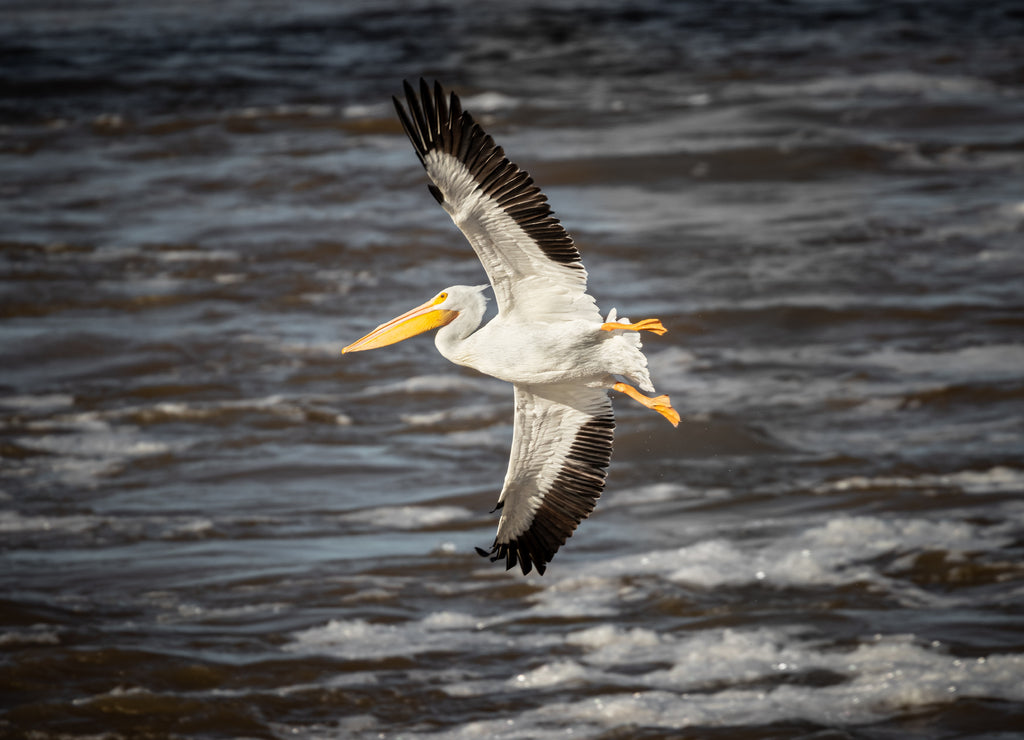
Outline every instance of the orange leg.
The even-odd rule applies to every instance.
[[[605,331],[622,330],[627,330],[638,331],[645,330],[653,332],[659,335],[664,335],[667,331],[659,319],[644,319],[639,322],[630,324],[626,324],[618,322],[603,323],[600,328]]]
[[[645,396],[628,384],[621,382],[616,382],[613,386],[614,390],[624,393],[634,400],[640,403],[646,407],[654,410],[662,415],[674,425],[672,426],[678,426],[680,419],[680,415],[671,405],[670,398],[666,395],[661,395],[653,398]]]

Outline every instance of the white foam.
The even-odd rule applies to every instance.
[[[59,535],[85,535],[93,532],[114,533],[134,538],[150,531],[159,532],[154,535],[162,539],[201,539],[215,530],[215,521],[205,517],[131,516],[127,515],[105,516],[90,514],[44,515],[26,515],[14,510],[1,510],[0,515],[0,533],[12,535],[19,534],[48,533]]]
[[[487,628],[497,623],[497,619],[482,619],[456,612],[440,612],[429,615],[422,620],[398,623],[373,623],[360,619],[332,620],[325,625],[301,631],[293,635],[293,642],[285,647],[286,651],[307,654],[327,655],[344,659],[377,659],[399,655],[405,656],[428,652],[446,652],[459,653],[485,651],[507,645],[508,637]],[[560,639],[555,635],[535,637],[537,646],[560,644]]]
[[[215,527],[213,520],[203,517],[190,519],[179,522],[172,523],[162,535],[165,538],[178,538],[185,537],[189,538],[200,537],[214,531]]]
[[[59,633],[40,624],[30,629],[24,630],[11,630],[0,633],[0,647],[28,645],[53,645],[60,644]]]
[[[489,379],[450,374],[428,375],[411,377],[397,382],[368,386],[363,391],[363,395],[368,396],[429,393],[456,393],[469,392],[508,395],[508,386],[500,381]]]
[[[285,649],[291,652],[318,654],[328,654],[333,656],[353,659],[379,657],[397,654],[414,654],[428,649],[425,645],[415,646],[402,639],[402,625],[372,624],[360,619],[350,620],[332,620],[322,627],[314,627],[298,633],[294,636],[294,642]]]
[[[343,111],[344,117],[350,119],[378,119],[388,117],[393,115],[393,106],[381,103],[354,103],[344,106]]]
[[[243,273],[219,273],[214,276],[214,282],[221,285],[229,285],[239,283],[245,281],[248,276]]]
[[[140,698],[149,699],[156,695],[144,687],[117,685],[109,691],[84,697],[80,697],[72,700],[74,706],[88,706],[94,704],[106,704],[114,700],[118,701],[120,711],[130,711],[124,707],[131,705],[131,700]]]
[[[992,83],[982,78],[954,75],[932,75],[909,71],[894,71],[854,75],[832,76],[791,83],[736,83],[725,88],[720,94],[727,100],[752,94],[767,98],[790,97],[822,98],[827,97],[848,97],[864,95],[881,95],[939,97],[943,98],[974,95],[980,93],[991,93],[995,87]]]
[[[887,366],[904,373],[911,373],[929,376],[985,378],[997,379],[1001,378],[1014,379],[1019,377],[1024,363],[1024,344],[990,344],[964,347],[952,350],[928,352],[916,352],[888,347],[881,348],[858,359],[858,362]]]
[[[188,622],[199,621],[207,622],[220,620],[232,622],[257,616],[264,617],[288,612],[290,605],[282,602],[270,602],[249,604],[233,607],[209,608],[193,602],[178,602],[176,598],[171,597],[172,606],[167,613],[161,615],[161,622],[166,623],[172,621]]]
[[[229,250],[219,250],[213,249],[209,250],[193,249],[176,249],[159,251],[155,253],[158,261],[173,263],[219,261],[235,262],[239,261],[239,253]]]
[[[492,112],[513,107],[517,105],[518,101],[514,98],[498,92],[487,91],[469,95],[462,98],[463,106],[465,110],[471,110],[485,112]]]
[[[296,424],[303,424],[309,420],[312,413],[317,419],[326,418],[341,426],[351,425],[351,417],[332,408],[333,398],[294,398],[277,395],[270,396],[203,403],[160,402],[150,406],[123,407],[112,414],[120,416],[139,416],[150,421],[155,416],[169,419],[202,420],[218,417],[226,412],[256,412],[268,414]]]
[[[945,653],[939,645],[923,645],[907,634],[876,638],[851,649],[822,646],[814,639],[799,639],[795,630],[760,629],[747,631],[727,629],[657,636],[641,631],[624,631],[614,627],[597,627],[570,636],[570,642],[586,651],[577,660],[563,659],[540,665],[505,684],[525,688],[545,688],[587,681],[607,685],[628,681],[628,685],[643,687],[632,693],[612,693],[575,701],[553,702],[517,715],[516,719],[475,722],[431,737],[544,737],[543,728],[570,728],[586,737],[625,725],[678,729],[695,726],[759,726],[782,721],[806,721],[833,727],[872,723],[910,711],[971,697],[1017,701],[1024,699],[1024,685],[1018,680],[1024,667],[1024,655],[998,654],[965,660]],[[834,675],[837,681],[823,687],[789,682],[787,677],[815,671]],[[642,675],[613,673],[609,669],[646,662],[671,665]],[[715,687],[757,682],[758,689]]]
[[[412,426],[432,426],[448,422],[454,422],[459,423],[489,421],[493,420],[499,411],[494,404],[478,404],[476,405],[450,407],[428,412],[413,414],[405,414],[400,417],[403,422]]]
[[[636,648],[644,648],[655,647],[662,643],[660,635],[652,630],[641,628],[623,629],[610,624],[605,624],[570,633],[566,638],[567,644],[578,646],[589,651],[597,651],[613,648],[617,650],[621,649],[625,651],[626,660],[633,660]]]
[[[924,474],[917,476],[852,476],[820,485],[815,490],[822,493],[839,492],[852,490],[901,489],[933,489],[956,490],[971,494],[984,494],[1006,492],[1024,492],[1024,470],[1003,466],[996,466],[984,471],[962,471],[946,474]]]
[[[485,624],[477,618],[465,613],[448,611],[431,613],[420,622],[425,629],[442,630],[482,629]]]
[[[94,529],[103,522],[102,518],[91,515],[39,516],[24,516],[17,511],[5,510],[0,512],[0,532],[12,534],[19,533],[44,532],[58,532],[78,534]]]
[[[58,417],[50,420],[28,423],[27,429],[36,432],[52,429],[59,431],[54,434],[38,434],[19,438],[19,443],[33,450],[60,455],[73,455],[102,457],[107,456],[128,457],[156,454],[167,451],[166,445],[141,439],[137,428],[128,426],[112,426],[97,413],[89,412]]]
[[[528,689],[545,688],[572,683],[582,683],[587,679],[588,669],[575,661],[567,660],[544,664],[531,671],[518,674],[507,682],[508,686],[519,689]]]
[[[138,428],[130,425],[112,425],[95,412],[59,416],[27,424],[26,429],[34,434],[21,436],[16,440],[25,448],[54,456],[45,460],[46,469],[66,484],[92,487],[96,485],[99,478],[113,473],[129,460],[166,453],[171,449],[170,445],[144,437]]]
[[[1013,527],[1005,522],[988,525],[957,520],[903,517],[840,516],[810,520],[803,528],[783,537],[776,536],[777,521],[751,521],[745,526],[752,536],[740,541],[726,536],[711,536],[679,548],[654,550],[580,564],[574,573],[536,595],[533,610],[546,615],[558,614],[565,616],[605,613],[623,581],[637,575],[655,576],[690,587],[703,588],[757,584],[774,587],[868,584],[892,595],[903,603],[957,605],[959,596],[923,590],[904,580],[897,581],[883,572],[876,558],[911,556],[940,546],[951,559],[965,552],[985,552],[1013,542]]]
[[[247,119],[252,119],[286,117],[299,117],[324,118],[336,116],[338,112],[334,106],[319,104],[286,104],[282,103],[270,106],[249,106],[244,108],[227,111],[224,115],[229,118],[235,116]]]
[[[644,486],[617,490],[605,496],[602,500],[602,508],[607,509],[618,506],[630,506],[664,502],[669,501],[682,501],[696,497],[697,492],[682,484],[674,483],[657,483]]]
[[[34,395],[11,395],[0,398],[0,406],[23,411],[49,411],[71,406],[74,402],[74,397],[68,394],[54,393]]]
[[[383,528],[411,530],[426,527],[434,527],[449,523],[469,520],[475,515],[466,508],[457,506],[395,506],[367,509],[344,514],[340,518],[344,521],[370,525]]]

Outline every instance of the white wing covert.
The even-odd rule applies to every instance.
[[[504,153],[463,108],[457,95],[452,92],[447,100],[440,84],[435,82],[433,93],[421,78],[419,97],[409,82],[404,83],[408,114],[397,98],[393,98],[401,122],[432,182],[428,189],[462,231],[478,255],[493,286],[500,314],[506,315],[518,312],[601,321],[593,298],[586,293],[587,275],[572,239],[552,213],[546,198],[529,175],[507,159]]]

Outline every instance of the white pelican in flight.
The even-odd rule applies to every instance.
[[[482,293],[488,286],[452,286],[344,348],[344,353],[380,348],[436,328],[436,348],[448,360],[514,385],[515,411],[511,457],[496,509],[501,511],[494,543],[489,552],[476,548],[481,555],[528,573],[534,566],[541,575],[560,546],[592,511],[603,489],[611,454],[614,423],[609,388],[623,393],[678,425],[680,418],[665,395],[649,397],[638,391],[654,392],[638,332],[666,333],[659,319],[648,319],[635,323],[616,318],[615,308],[603,320],[593,297],[586,292],[587,275],[574,242],[554,216],[544,196],[528,174],[512,163],[466,111],[454,93],[447,98],[439,82],[432,89],[421,79],[419,95],[407,81],[404,85],[408,114],[397,97],[393,99],[400,121],[431,181],[427,188],[471,243],[487,274],[499,307],[496,317],[481,327],[486,301]]]

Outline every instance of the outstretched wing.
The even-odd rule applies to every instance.
[[[543,575],[547,564],[581,521],[590,514],[603,490],[611,456],[614,424],[611,402],[605,389],[560,385],[527,389],[517,385],[515,389],[515,419],[510,463],[498,503],[501,513],[495,540],[489,552],[479,549],[479,553],[494,561],[505,559],[507,570],[519,565],[525,575],[534,567]]]
[[[506,315],[517,313],[546,318],[580,318],[601,321],[593,298],[586,293],[587,275],[574,242],[552,213],[545,197],[530,176],[506,158],[504,153],[461,106],[458,96],[452,93],[448,99],[438,82],[432,91],[421,78],[419,96],[407,81],[404,85],[408,114],[396,97],[394,103],[404,129],[432,181],[429,190],[448,213],[476,251],[494,289],[499,312]]]

